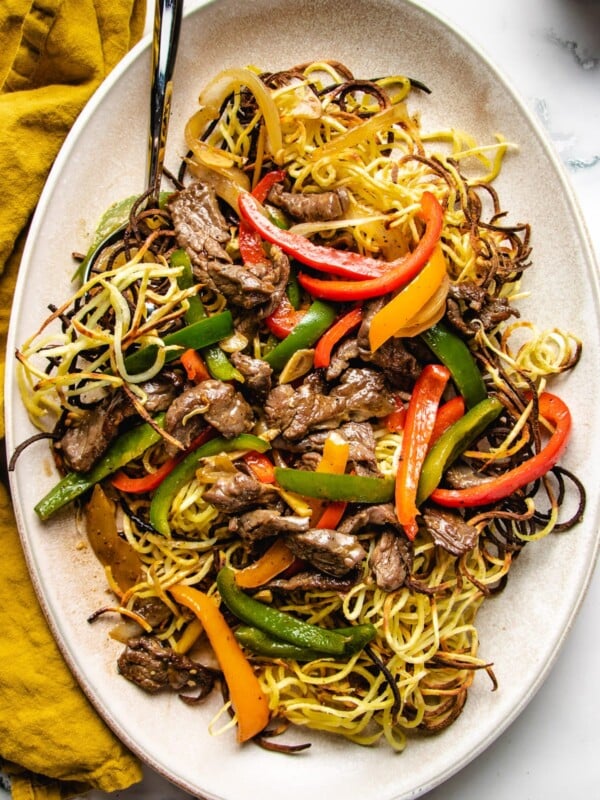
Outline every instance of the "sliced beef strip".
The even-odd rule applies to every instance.
[[[214,671],[163,645],[156,638],[149,636],[142,636],[129,640],[126,648],[119,657],[117,663],[120,674],[146,691],[152,693],[167,689],[179,692],[186,690],[199,692],[198,697],[204,697],[212,691],[215,679]]]
[[[341,533],[337,530],[324,529],[311,529],[305,532],[293,534],[286,537],[286,544],[294,554],[323,572],[336,576],[344,576],[365,559],[366,552],[356,536]]]
[[[479,532],[476,527],[464,521],[459,514],[433,507],[428,507],[423,511],[422,519],[435,544],[443,548],[454,555],[459,556],[471,550],[475,545],[479,536]]]
[[[289,384],[283,384],[276,387],[270,392],[265,405],[265,413],[268,424],[274,428],[279,428],[284,439],[291,441],[303,439],[311,430],[336,428],[346,417],[347,402],[345,398],[327,396],[322,393],[322,388],[316,381],[308,379],[297,390]]]
[[[357,338],[349,338],[343,340],[333,351],[329,365],[326,370],[326,381],[331,382],[336,381],[349,366],[351,362],[359,358],[360,354]]]
[[[98,459],[102,457],[118,433],[123,422],[138,413],[124,391],[117,390],[88,410],[83,412],[81,418],[67,428],[55,447],[62,453],[66,466],[75,471],[86,472],[92,468]],[[176,372],[170,372],[161,377],[140,385],[147,395],[145,409],[152,414],[166,410],[174,399],[181,385],[181,378]]]
[[[233,385],[214,379],[208,379],[189,388],[175,399],[167,411],[165,422],[165,430],[187,447],[208,422],[227,439],[251,430],[254,424],[254,415],[251,407]]]
[[[368,527],[377,527],[388,526],[400,531],[400,526],[398,522],[394,508],[391,503],[384,503],[376,505],[369,505],[362,507],[355,513],[344,518],[338,527],[338,531],[348,534],[355,534],[363,530]]]
[[[215,482],[203,495],[203,499],[222,512],[228,514],[239,514],[260,507],[264,508],[277,503],[279,496],[277,490],[270,485],[262,483],[252,476],[242,472],[238,471],[231,475],[220,477]]]
[[[357,581],[357,576],[356,572],[347,574],[343,576],[337,576],[329,575],[319,571],[302,571],[288,578],[277,578],[269,582],[266,586],[270,589],[281,592],[293,592],[298,590],[307,591],[325,591],[348,592]]]
[[[349,443],[348,463],[349,468],[359,475],[378,475],[379,471],[375,454],[375,439],[372,426],[367,422],[347,422],[335,431]],[[317,431],[297,442],[275,439],[275,446],[292,453],[302,454],[295,467],[314,470],[321,458],[325,441],[329,435],[330,431]]]
[[[288,282],[290,267],[288,258],[279,248],[272,246],[270,250],[270,258],[265,257],[264,261],[254,264],[245,264],[223,263],[214,261],[208,265],[208,272],[216,289],[233,305],[246,310],[260,308],[260,317],[267,316],[280,302]]]
[[[395,387],[404,388],[412,386],[420,373],[421,367],[417,359],[407,348],[401,338],[390,338],[372,354],[369,342],[369,330],[373,317],[385,304],[389,297],[375,299],[363,306],[363,319],[358,331],[356,343],[359,354],[363,361],[380,368],[385,372],[387,380]]]
[[[283,210],[294,219],[300,221],[324,221],[337,219],[343,216],[348,209],[350,202],[348,191],[343,187],[336,190],[310,194],[298,194],[285,191],[281,184],[275,184],[270,190],[267,198],[270,203]]]
[[[394,591],[403,586],[412,570],[413,556],[413,550],[408,540],[402,535],[390,529],[386,529],[379,536],[370,556],[369,565],[378,587],[384,591],[389,592]]]
[[[485,288],[470,281],[451,284],[448,297],[447,306],[448,319],[452,326],[467,337],[473,336],[482,325],[487,332],[512,316],[520,317],[517,309],[513,308],[507,298],[496,298],[489,294]]]
[[[444,474],[444,481],[450,488],[459,489],[465,489],[484,484],[493,479],[493,476],[476,471],[473,467],[465,463],[456,463],[449,467]]]
[[[345,399],[346,405],[346,418],[356,421],[364,421],[371,418],[386,416],[394,410],[395,404],[386,384],[384,376],[381,372],[365,368],[350,368],[343,373],[340,383],[331,390],[329,397]]]
[[[196,279],[200,282],[215,288],[210,277],[209,266],[213,264],[231,264],[231,259],[225,248],[231,236],[227,223],[219,207],[215,192],[212,188],[197,181],[184,189],[173,193],[170,197],[167,206],[172,218],[178,245],[186,250],[190,258]]]
[[[263,405],[272,387],[272,376],[273,370],[267,362],[261,359],[254,358],[246,354],[239,352],[233,352],[230,358],[231,361],[244,377],[245,381],[241,387],[241,391],[252,402]]]
[[[310,520],[306,518],[295,516],[285,516],[277,509],[268,509],[262,508],[245,512],[239,516],[230,518],[229,530],[239,535],[246,543],[250,543],[282,534],[287,534],[305,531],[309,528]]]

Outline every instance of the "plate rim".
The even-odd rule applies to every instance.
[[[576,195],[565,168],[547,134],[524,101],[519,91],[484,50],[444,15],[413,0],[384,0],[384,2],[413,8],[439,22],[469,50],[485,63],[498,80],[533,132],[558,180],[572,214],[587,265],[594,295],[597,316],[599,320],[600,295],[598,266],[590,235]],[[50,171],[32,220],[21,262],[27,268],[39,230],[43,224],[48,204],[64,166],[97,107],[134,63],[150,49],[152,35],[148,34],[142,38],[118,64],[96,90],[76,120],[65,140]],[[583,582],[566,624],[555,642],[551,656],[544,669],[529,686],[528,690],[496,729],[492,731],[451,767],[433,777],[416,791],[400,794],[394,800],[416,797],[438,786],[465,767],[491,745],[519,716],[546,680],[567,638],[587,592],[600,553],[600,538],[596,536]],[[16,503],[15,508],[21,541],[34,587],[50,628],[59,647],[86,696],[117,736],[143,761],[168,780],[200,797],[197,788],[175,778],[161,764],[148,759],[147,755],[129,735],[119,720],[101,705],[97,697],[87,688],[85,676],[74,661],[71,653],[49,608],[30,540],[24,533],[25,524],[20,509]],[[14,391],[14,371],[7,368],[5,380],[5,398],[7,402],[6,443],[14,445],[10,407]],[[205,7],[217,4],[218,0],[196,0],[183,10],[186,18],[202,11]],[[12,314],[7,341],[7,354],[14,351],[14,330],[16,326]],[[21,297],[27,269],[21,269],[19,273],[15,290],[15,298]],[[11,493],[17,490],[11,475]]]

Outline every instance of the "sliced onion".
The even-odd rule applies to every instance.
[[[194,161],[189,161],[188,166],[190,173],[204,184],[211,186],[218,197],[222,199],[237,212],[238,208],[238,198],[241,191],[250,191],[250,182],[248,176],[240,170],[236,169],[222,170],[215,170]]]
[[[223,103],[228,96],[244,87],[248,88],[253,95],[264,118],[270,152],[276,163],[283,147],[283,141],[278,109],[269,90],[256,74],[246,68],[231,68],[222,71],[207,85],[199,97],[200,109],[189,120],[185,129],[186,143],[200,161],[204,162],[203,156],[206,152],[207,145],[200,146],[198,141],[209,123],[219,117]]]
[[[280,373],[279,382],[281,384],[289,383],[303,376],[312,369],[314,360],[314,349],[300,349],[293,354]]]
[[[344,133],[327,142],[313,151],[309,157],[309,162],[315,162],[322,158],[337,155],[349,148],[353,147],[374,136],[381,130],[386,130],[392,125],[399,122],[410,123],[406,107],[402,102],[375,114],[359,124],[351,128]]]
[[[408,323],[394,334],[394,338],[411,338],[416,336],[423,331],[428,329],[441,320],[444,315],[446,306],[446,300],[450,284],[449,276],[446,275],[435,293],[430,299]]]

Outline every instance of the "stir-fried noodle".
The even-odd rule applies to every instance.
[[[202,91],[199,108],[186,125],[188,153],[178,177],[170,176],[177,190],[199,180],[217,195],[231,235],[222,247],[231,263],[239,264],[242,244],[237,201],[272,170],[284,171],[286,192],[308,196],[343,191],[347,206],[342,216],[293,221],[291,230],[318,243],[390,262],[413,252],[423,234],[421,197],[429,191],[444,209],[440,244],[448,273],[434,297],[411,319],[409,332],[399,341],[419,370],[434,359],[418,335],[443,319],[467,342],[489,393],[500,400],[503,412],[469,446],[458,461],[475,475],[498,476],[532,459],[548,436],[538,399],[554,376],[575,367],[582,347],[576,336],[558,329],[538,330],[534,323],[519,319],[513,303],[521,294],[521,278],[531,262],[529,225],[509,223],[492,184],[513,145],[499,136],[484,145],[458,129],[423,131],[415,109],[427,88],[403,76],[358,81],[343,64],[321,61],[270,75],[244,69],[225,70]],[[320,655],[307,661],[248,654],[268,699],[272,718],[343,736],[364,746],[383,739],[395,750],[402,750],[411,731],[437,732],[459,716],[477,671],[486,671],[494,688],[493,665],[480,655],[476,616],[482,601],[504,588],[513,561],[526,543],[575,524],[583,510],[583,487],[572,474],[555,465],[546,474],[500,500],[455,513],[476,532],[468,548],[441,542],[421,517],[418,534],[405,553],[405,579],[390,589],[375,578],[373,564],[383,527],[367,522],[356,534],[366,556],[340,579],[295,587],[290,572],[251,591],[258,600],[327,629],[373,624],[376,636],[351,656]],[[209,319],[233,306],[214,284],[182,282],[182,266],[169,257],[182,244],[168,204],[157,210],[134,206],[124,241],[106,253],[70,299],[57,308],[18,352],[20,387],[30,417],[41,430],[55,429],[57,439],[109,393],[124,392],[136,416],[153,423],[147,384],[177,366],[178,345],[165,343],[165,336],[182,327],[198,297]],[[174,495],[168,516],[170,535],[157,531],[149,518],[152,493],[127,494],[105,481],[123,539],[135,550],[141,565],[137,579],[124,589],[110,564],[105,564],[108,582],[119,600],[115,607],[179,654],[194,652],[203,628],[168,592],[176,584],[190,585],[217,597],[215,575],[225,565],[237,572],[257,560],[271,540],[250,542],[236,533],[230,517],[204,498],[217,481],[247,469],[244,448],[206,457]],[[384,416],[370,418],[377,475],[393,479],[398,471],[405,431],[389,427]],[[255,326],[239,326],[220,341],[222,353],[265,358],[275,342],[261,320]],[[281,433],[255,401],[253,433],[271,445],[275,467],[296,464],[293,448],[279,447]],[[153,474],[165,460],[165,436],[176,454],[178,442],[157,425],[158,439],[125,467],[130,477]],[[278,506],[298,520],[314,520],[318,501],[275,485]],[[407,404],[416,379],[408,373],[389,390]],[[571,520],[560,519],[562,501],[574,488],[579,499]],[[132,368],[131,353],[149,347],[152,355],[141,370]],[[316,371],[309,363],[288,379],[295,387]],[[164,611],[156,622],[149,621],[148,604],[159,601]]]

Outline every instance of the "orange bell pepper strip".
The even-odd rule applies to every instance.
[[[447,264],[439,243],[435,248],[431,257],[420,272],[385,305],[372,318],[369,329],[369,342],[373,353],[398,331],[407,326],[436,292],[447,274]]]
[[[238,232],[240,253],[245,264],[256,264],[265,261],[265,255],[261,238],[243,219],[240,223]],[[285,171],[278,170],[267,173],[256,185],[252,191],[252,195],[258,201],[263,203],[273,185],[284,180],[286,174]]]
[[[539,397],[539,414],[554,426],[554,430],[545,446],[535,455],[501,475],[479,485],[463,489],[449,489],[437,488],[430,496],[435,503],[447,507],[471,507],[490,504],[506,498],[516,491],[544,476],[560,459],[569,441],[572,425],[572,418],[568,407],[558,396],[544,391]]]
[[[188,379],[195,383],[199,383],[210,378],[211,376],[201,355],[197,350],[191,348],[184,351],[180,357],[181,363],[185,370]]]
[[[248,451],[243,457],[243,461],[249,466],[253,474],[260,482],[269,484],[275,482],[275,475],[273,462],[264,454],[257,451]]]
[[[315,368],[328,367],[330,363],[333,347],[348,333],[355,328],[359,326],[362,320],[362,309],[359,307],[355,307],[339,318],[323,335],[317,343],[315,348],[313,364]]]
[[[383,262],[385,270],[380,276],[357,280],[322,280],[303,273],[298,274],[298,281],[308,293],[317,298],[349,302],[377,297],[396,291],[416,277],[431,257],[440,238],[443,225],[443,209],[434,195],[425,191],[421,200],[421,213],[426,223],[425,231],[414,250],[409,254],[391,262]],[[332,258],[323,263],[322,270],[334,273],[331,268]],[[342,252],[329,248],[323,248],[335,253]]]
[[[345,473],[349,452],[349,443],[334,432],[327,437],[324,443],[323,453],[315,471],[320,473],[341,474]],[[333,501],[326,503],[315,501],[312,520],[316,520],[315,527],[321,529],[335,529],[342,517],[347,505],[345,501]]]
[[[450,377],[450,371],[440,364],[429,364],[424,368],[416,382],[408,405],[399,466],[397,472],[395,488],[395,499],[396,515],[407,537],[412,541],[416,536],[418,529],[416,518],[418,513],[416,499],[420,473],[428,450],[441,396]]]
[[[251,739],[264,730],[269,721],[270,715],[268,701],[252,668],[220,610],[214,598],[195,588],[181,584],[171,586],[169,591],[176,602],[189,608],[200,620],[215,654],[225,678],[232,704],[237,717],[237,738],[240,743]]]
[[[439,407],[436,417],[435,424],[431,435],[430,446],[452,425],[464,416],[466,409],[466,405],[463,397],[459,395],[454,397]]]
[[[264,585],[295,563],[296,557],[289,549],[285,543],[284,539],[277,539],[258,560],[235,573],[235,583],[242,588],[255,588]]]

